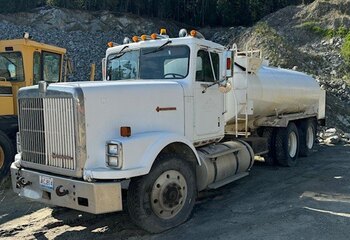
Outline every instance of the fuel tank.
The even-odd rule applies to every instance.
[[[197,187],[199,191],[208,188],[216,188],[226,184],[229,182],[237,180],[247,175],[254,163],[254,152],[248,143],[240,140],[234,140],[236,141],[231,141],[208,145],[198,149],[198,154],[201,160],[201,165],[197,167],[196,171],[197,181]]]

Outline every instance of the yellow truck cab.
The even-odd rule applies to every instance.
[[[63,77],[63,67],[64,57],[66,53],[66,49],[50,45],[37,42],[30,39],[26,32],[23,39],[7,40],[0,40],[0,179],[4,177],[8,172],[10,163],[12,162],[15,152],[15,148],[16,132],[18,131],[17,114],[17,93],[19,88],[38,84],[39,81],[56,82],[62,81]]]

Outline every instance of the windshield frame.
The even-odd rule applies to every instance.
[[[20,80],[11,80],[11,77],[7,79],[6,77],[6,81],[11,82],[24,82],[26,80],[25,73],[24,62],[23,53],[20,51],[8,51],[10,52],[3,51],[5,52],[0,52],[0,55],[5,54],[19,54],[20,59],[21,58],[22,70],[22,74],[23,78]],[[4,79],[1,75],[0,77],[0,81],[3,81]],[[6,59],[7,59],[7,57],[3,57]],[[11,61],[7,60],[8,61],[12,63],[13,64]],[[15,64],[16,68],[18,67]]]
[[[188,53],[186,57],[187,58],[186,73],[187,74],[182,77],[178,77],[172,76],[174,77],[160,78],[141,78],[141,66],[142,62],[140,61],[142,57],[142,50],[148,50],[153,51],[150,49],[156,50],[161,46],[137,47],[134,48],[129,45],[129,47],[126,51],[122,51],[120,54],[118,51],[114,52],[111,52],[106,58],[106,80],[109,81],[117,81],[126,80],[124,81],[133,80],[143,80],[147,81],[158,80],[182,80],[187,78],[190,73],[191,55],[191,47],[185,44],[180,44],[174,45],[170,44],[163,47],[157,51],[149,53],[146,55],[152,56],[152,54],[156,53],[176,47],[184,47]],[[137,73],[135,78],[125,79],[114,80],[112,79],[108,79],[109,74],[108,73],[109,62],[111,58],[113,58],[118,55],[121,54],[120,58],[129,52],[133,52],[134,51],[138,52],[137,67]],[[182,59],[180,58],[173,58],[174,60],[177,59]],[[163,62],[163,67],[165,66]]]

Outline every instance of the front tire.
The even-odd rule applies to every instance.
[[[0,132],[0,180],[4,178],[8,175],[10,163],[14,161],[15,149],[14,145],[13,144],[6,134],[1,131]]]
[[[282,128],[278,129],[276,136],[276,159],[279,164],[283,166],[290,167],[295,166],[297,161],[299,150],[299,135],[298,130],[295,124],[291,122],[290,122],[286,128]]]
[[[161,154],[157,159],[149,174],[132,179],[129,186],[127,199],[127,203],[129,214],[134,223],[145,230],[151,233],[158,233],[174,227],[181,224],[187,220],[192,212],[196,196],[196,190],[195,173],[193,168],[190,163],[177,157],[179,156],[168,154]]]

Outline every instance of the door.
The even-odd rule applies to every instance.
[[[209,86],[219,80],[220,62],[220,58],[218,53],[210,52],[206,50],[199,50],[197,54],[196,70],[194,88],[194,139],[194,141],[211,139],[219,137],[224,134],[224,123],[223,119],[224,107],[224,94],[219,91],[217,83],[209,88]]]

